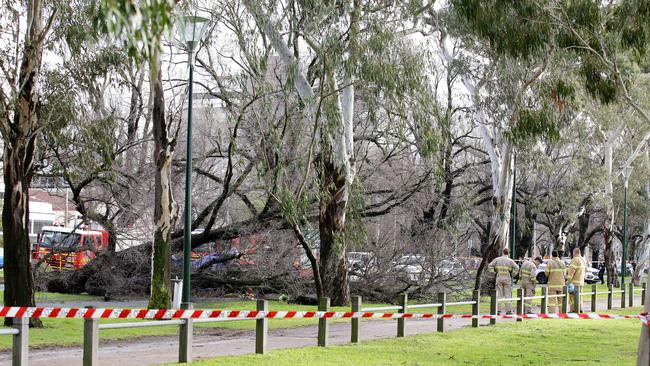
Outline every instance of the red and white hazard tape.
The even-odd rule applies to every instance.
[[[171,310],[159,309],[149,310],[145,309],[57,308],[35,307],[1,307],[0,312],[0,317],[58,318],[128,319],[265,319],[332,318],[350,318],[397,319],[401,318],[424,319],[449,319],[453,318],[462,319],[493,319],[497,318],[512,319],[518,318],[523,319],[640,319],[646,326],[650,321],[650,315],[645,313],[637,315],[600,314],[594,313],[517,314],[507,315],[440,314],[426,313],[385,313],[363,312],[334,312],[312,311],[260,311],[252,310],[248,311],[238,310]]]

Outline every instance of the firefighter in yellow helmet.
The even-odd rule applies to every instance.
[[[586,269],[586,262],[581,255],[580,247],[573,250],[573,258],[569,266],[567,280],[567,285],[572,283],[575,287],[575,291],[579,293],[584,285],[584,281]],[[572,294],[570,300],[572,311],[578,313],[582,311],[582,304],[575,304],[575,298]]]
[[[521,279],[521,287],[524,292],[524,297],[530,297],[535,295],[535,287],[537,282],[535,274],[538,266],[542,263],[542,259],[539,257],[537,257],[533,260],[528,260],[524,262],[521,266],[519,274],[519,278]],[[524,301],[524,313],[532,313],[532,300],[528,299]]]
[[[502,256],[496,258],[489,263],[488,270],[496,273],[496,283],[495,283],[498,299],[505,298],[512,298],[512,274],[516,273],[519,269],[519,267],[513,260],[509,258],[509,249],[504,247]],[[507,314],[512,314],[512,302],[508,301],[506,304],[506,308]]]
[[[548,279],[547,283],[548,293],[549,296],[560,295],[564,292],[562,290],[565,284],[566,266],[560,259],[557,251],[552,251],[552,256],[547,265],[545,271]],[[560,297],[551,297],[549,300],[549,307],[550,313],[555,313],[558,309],[560,305]]]

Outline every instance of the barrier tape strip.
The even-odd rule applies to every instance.
[[[494,319],[498,318],[509,319],[640,319],[646,326],[650,321],[650,315],[644,313],[637,315],[629,315],[586,313],[522,314],[502,315],[443,314],[423,313],[391,313],[357,312],[307,311],[269,311],[245,310],[198,310],[134,309],[96,308],[59,308],[37,307],[1,307],[0,312],[0,317],[51,318],[118,319],[249,319],[287,319],[310,318],[351,318],[394,319],[404,318],[411,319],[475,319]]]

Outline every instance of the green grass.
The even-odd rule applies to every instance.
[[[634,365],[636,360],[636,350],[641,324],[638,320],[535,320],[519,323],[499,324],[495,327],[467,328],[443,334],[437,333],[402,338],[363,342],[358,345],[335,346],[327,348],[311,347],[273,351],[266,355],[251,355],[221,358],[193,363],[201,366],[216,365],[243,366],[248,365],[331,365],[519,365]]]

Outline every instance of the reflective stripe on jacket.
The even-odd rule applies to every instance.
[[[545,271],[548,279],[548,288],[562,288],[565,284],[565,275],[566,267],[564,263],[558,258],[554,258],[548,262],[547,266]]]
[[[515,272],[519,270],[519,266],[511,259],[508,256],[504,255],[496,258],[488,265],[488,270],[497,273],[497,277],[506,277],[510,278],[511,273]]]
[[[536,279],[535,275],[536,269],[537,268],[533,261],[529,260],[523,263],[520,269],[520,274],[519,274],[521,281],[522,279],[522,284],[525,283],[530,283],[534,284],[536,283]]]
[[[577,286],[584,286],[584,281],[586,270],[586,263],[581,256],[575,256],[572,260],[569,266],[568,277],[567,283],[572,283]]]

